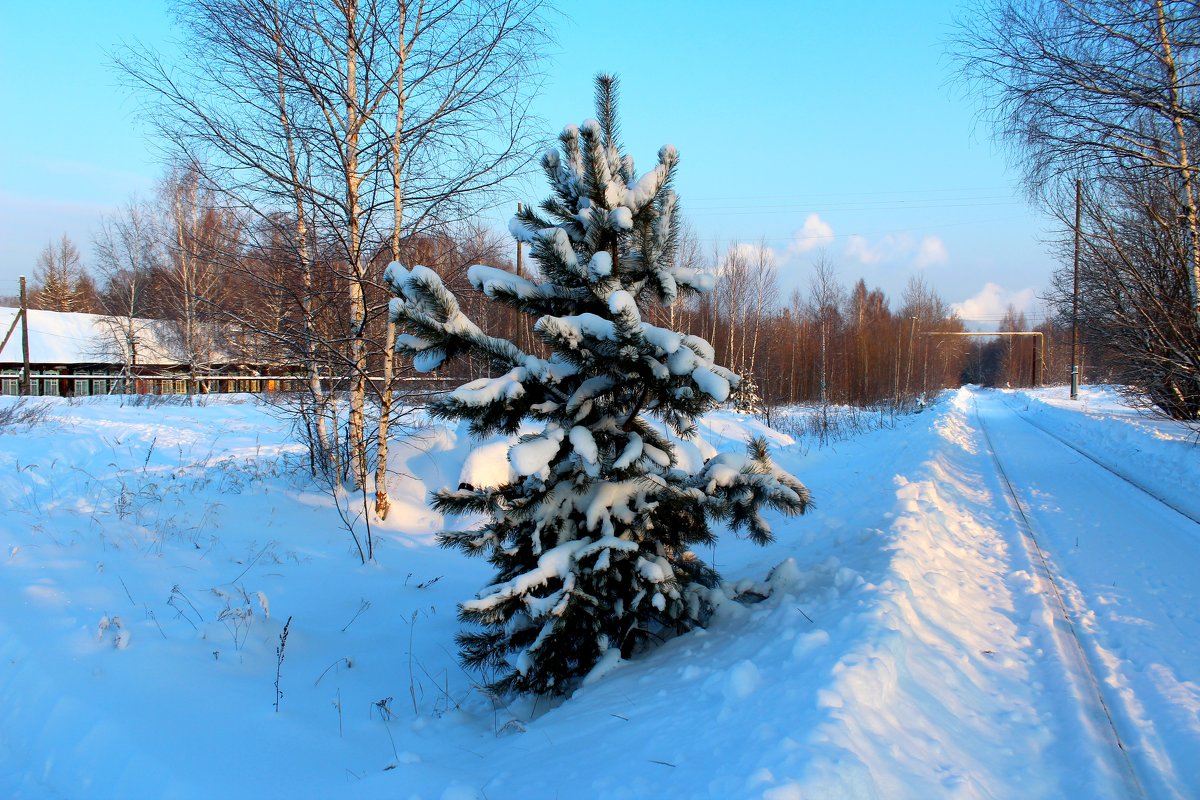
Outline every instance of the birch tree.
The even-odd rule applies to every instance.
[[[1032,194],[1052,208],[1061,208],[1068,186],[1081,179],[1094,197],[1108,197],[1105,203],[1120,208],[1129,186],[1156,184],[1154,214],[1126,217],[1119,226],[1140,217],[1144,224],[1178,226],[1184,233],[1183,267],[1190,320],[1171,323],[1184,332],[1177,364],[1195,363],[1200,347],[1200,213],[1195,160],[1200,134],[1200,5],[1193,0],[997,0],[984,5],[960,26],[958,52],[966,76],[990,98],[989,111],[1001,137],[1013,148]],[[1200,406],[1196,389],[1185,389],[1183,398],[1169,402],[1164,410]],[[1172,383],[1176,367],[1165,364],[1151,385]],[[1135,357],[1144,365],[1158,359],[1149,340]],[[1160,285],[1161,294],[1172,290],[1168,284]],[[1156,269],[1145,276],[1153,281]]]
[[[98,297],[108,338],[99,346],[103,355],[117,355],[122,363],[123,391],[131,391],[132,375],[141,355],[140,345],[147,322],[147,290],[151,273],[158,260],[158,238],[153,210],[141,201],[132,200],[117,212],[103,218],[93,241],[96,268],[102,281]]]
[[[381,295],[379,273],[400,240],[441,221],[461,219],[491,200],[507,179],[528,166],[534,140],[529,132],[527,108],[546,36],[540,0],[186,0],[178,5],[186,45],[182,60],[171,65],[147,51],[126,52],[120,62],[134,84],[146,90],[161,134],[235,201],[263,219],[285,226],[295,254],[296,280],[311,288],[317,258],[336,267],[343,294],[345,328],[330,340],[317,337],[308,291],[304,293],[303,351],[310,370],[310,390],[318,407],[323,403],[317,366],[323,355],[348,379],[350,476],[356,488],[367,488],[366,398],[373,386],[368,374],[369,359],[387,365],[382,305],[370,305],[371,293]],[[376,505],[386,514],[386,496]]]
[[[162,240],[162,261],[160,267],[171,291],[166,307],[170,321],[168,332],[180,361],[188,366],[187,390],[190,395],[199,392],[200,373],[208,372],[218,357],[215,324],[221,304],[220,295],[226,282],[223,267],[237,260],[242,240],[241,222],[232,212],[219,206],[213,192],[203,185],[203,179],[196,170],[175,167],[161,184],[159,200],[162,221],[158,227]]]
[[[1192,239],[1189,278],[1194,312],[1200,316],[1200,247],[1194,143],[1200,116],[1195,94],[1200,74],[1200,6],[1192,0],[998,0],[962,25],[959,50],[965,73],[993,99],[990,109],[1002,137],[1013,146],[1023,165],[1028,185],[1037,195],[1060,181],[1087,175],[1100,180],[1122,179],[1130,169],[1171,171],[1180,180],[1183,211]]]
[[[819,399],[822,406],[829,403],[830,342],[836,331],[836,327],[839,320],[844,291],[836,276],[834,265],[826,253],[818,253],[813,265],[813,273],[810,279],[810,297],[811,311],[816,320],[819,331]]]

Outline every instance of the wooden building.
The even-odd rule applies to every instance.
[[[30,394],[36,396],[83,396],[113,394],[187,394],[191,368],[174,353],[170,323],[153,320],[116,318],[92,314],[30,310],[28,316]],[[221,353],[218,342],[213,360],[199,369],[195,390],[203,393],[226,392],[259,392],[298,388],[302,373],[277,365],[239,363]],[[18,395],[24,366],[21,324],[12,325],[20,310],[0,306],[0,336],[13,329],[0,354],[0,395]]]

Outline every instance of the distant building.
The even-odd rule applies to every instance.
[[[190,367],[172,354],[170,324],[162,321],[113,317],[92,314],[29,310],[30,394],[41,396],[82,396],[112,394],[186,394]],[[203,365],[196,389],[201,392],[274,391],[280,388],[281,377],[295,372],[279,365],[237,363],[233,359],[217,355],[218,362]],[[21,328],[19,322],[0,353],[0,395],[18,395],[23,366]],[[9,331],[19,310],[0,306],[0,337]]]

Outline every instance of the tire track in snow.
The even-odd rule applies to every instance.
[[[1084,677],[1096,707],[1087,710],[1094,717],[1102,716],[1107,724],[1106,730],[1111,734],[1111,743],[1116,748],[1128,796],[1147,799],[1147,795],[1112,713],[1092,656],[1082,640],[1077,626],[1068,609],[1062,589],[1038,541],[1026,508],[1000,460],[978,407],[978,402],[973,397],[976,418],[1000,480],[1015,511],[1014,517],[1021,537],[1035,569],[1040,572],[1050,588],[1053,602],[1066,626],[1066,636],[1057,627],[1051,631],[1055,637],[1067,639],[1064,655],[1071,654],[1080,668],[1077,673]]]
[[[1004,404],[1018,418],[1056,440],[1062,444],[1118,478],[1132,486],[1193,523],[1200,525],[1200,518],[1177,506],[1154,491],[1128,475],[1076,446],[1072,443],[1024,414],[1005,399]]]

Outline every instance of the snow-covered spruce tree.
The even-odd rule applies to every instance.
[[[764,404],[756,382],[751,372],[741,375],[738,384],[731,389],[730,402],[734,409],[743,413],[755,415],[763,413]]]
[[[811,505],[807,488],[771,463],[764,441],[751,441],[747,455],[721,454],[702,464],[685,464],[667,432],[684,439],[695,435],[694,419],[727,398],[738,377],[714,363],[714,349],[701,339],[642,322],[638,302],[646,298],[669,304],[681,293],[710,289],[710,274],[673,266],[677,204],[670,184],[679,157],[673,145],[661,148],[656,167],[639,178],[617,142],[615,79],[597,78],[598,119],[564,129],[560,152],[548,152],[541,162],[555,193],[536,210],[528,208],[511,223],[512,233],[529,244],[542,276],[536,281],[485,265],[470,268],[469,279],[485,296],[537,318],[533,329],[550,354],[546,359],[522,352],[512,342],[488,335],[466,318],[438,276],[428,268],[390,265],[385,277],[394,294],[391,316],[405,330],[396,347],[426,371],[467,352],[484,357],[498,376],[468,382],[431,406],[436,417],[469,420],[472,434],[517,433],[524,421],[541,430],[521,436],[508,453],[515,480],[502,486],[439,491],[433,503],[442,513],[481,513],[487,520],[477,529],[442,534],[441,544],[488,557],[498,572],[494,582],[460,607],[460,618],[473,626],[458,636],[464,663],[494,677],[492,688],[500,692],[565,693],[593,670],[628,656],[642,644],[704,624],[711,609],[717,575],[695,555],[694,547],[714,541],[708,522],[725,521],[761,545],[773,540],[761,510],[765,505],[796,515]]]

